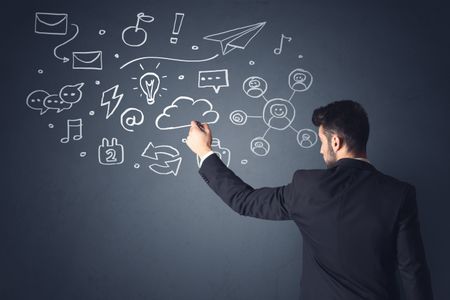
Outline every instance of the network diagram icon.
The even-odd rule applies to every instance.
[[[250,118],[262,119],[267,127],[263,135],[255,137],[250,143],[250,148],[253,153],[258,156],[266,156],[270,150],[270,144],[267,140],[266,137],[270,129],[280,131],[291,129],[297,134],[297,142],[301,148],[311,148],[317,143],[318,139],[316,132],[314,130],[306,128],[298,130],[293,127],[292,124],[295,118],[296,111],[291,101],[296,93],[307,91],[313,83],[313,77],[311,73],[303,69],[297,68],[290,73],[288,79],[289,87],[293,92],[289,99],[278,98],[268,99],[265,96],[268,87],[267,83],[263,78],[256,76],[248,77],[243,83],[242,88],[245,94],[252,98],[261,98],[265,100],[265,104],[263,110],[262,115],[249,115],[245,112],[241,110],[236,110],[230,113],[229,119],[235,125],[241,126],[246,124],[247,120]]]

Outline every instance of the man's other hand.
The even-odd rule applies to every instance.
[[[212,138],[212,134],[208,124],[204,123],[201,128],[197,125],[196,121],[191,121],[191,125],[188,136],[186,140],[186,143],[191,150],[201,158],[207,153],[212,150],[211,147]]]

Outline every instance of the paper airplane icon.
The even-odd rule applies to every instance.
[[[222,54],[224,55],[237,48],[244,49],[250,42],[260,31],[264,26],[267,22],[262,22],[234,29],[210,35],[204,37],[205,40],[220,42],[222,50]]]

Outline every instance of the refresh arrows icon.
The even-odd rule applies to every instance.
[[[150,165],[149,164],[149,169],[154,172],[161,175],[168,175],[172,174],[177,177],[182,160],[179,151],[175,148],[171,146],[167,145],[160,145],[156,146],[150,141],[147,146],[141,155],[143,157],[153,160],[158,161]]]

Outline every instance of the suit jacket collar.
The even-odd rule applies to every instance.
[[[356,159],[352,158],[341,158],[343,159],[339,159],[335,164],[335,166],[351,167],[370,170],[375,170],[375,167],[370,163],[363,160]]]

